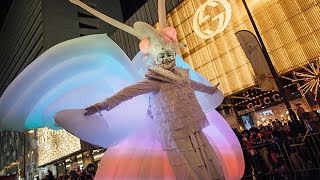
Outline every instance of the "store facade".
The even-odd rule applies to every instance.
[[[255,96],[237,96],[247,90],[259,88],[258,78],[256,73],[237,37],[236,33],[244,30],[256,35],[253,27],[253,23],[257,26],[258,32],[262,38],[273,65],[279,77],[286,75],[292,76],[291,72],[301,69],[301,67],[319,58],[320,54],[320,1],[308,0],[304,1],[300,0],[262,0],[258,1],[254,0],[245,0],[253,17],[253,22],[249,18],[242,0],[190,0],[176,1],[172,0],[167,7],[168,12],[167,17],[168,25],[176,28],[179,42],[187,44],[187,48],[180,48],[180,55],[197,71],[208,79],[214,84],[220,82],[220,88],[226,96],[226,107],[234,107],[226,113],[222,111],[231,126],[235,127],[239,125],[238,119],[243,113],[243,104],[238,108],[240,102],[238,98],[249,99],[260,97],[266,93],[273,94],[272,89],[261,92]],[[126,23],[132,25],[135,21],[139,20],[151,23],[156,27],[158,26],[154,17],[156,13],[155,4],[156,0],[150,0],[131,17]],[[124,32],[118,31],[111,36],[132,58],[138,50],[137,43],[135,39],[127,35]],[[295,94],[289,100],[300,98],[299,102],[309,107],[310,101],[305,101],[297,89],[297,87],[287,80],[281,79],[284,85],[288,87],[288,91]],[[267,106],[263,108],[273,107],[269,104],[281,104],[281,99],[275,103],[268,102],[273,100],[271,96],[266,99]],[[286,112],[285,106],[279,114],[285,116]],[[295,110],[296,101],[292,101],[292,109]],[[313,110],[319,107],[317,103],[313,103]],[[257,108],[251,108],[249,103],[247,111]],[[253,123],[257,125],[259,119],[255,119]],[[126,38],[125,42],[122,38]],[[228,114],[232,111],[232,115]]]
[[[0,176],[13,176],[17,177],[23,174],[23,155],[24,151],[23,150],[24,146],[23,139],[23,133],[17,132],[3,131],[1,132],[0,133]]]
[[[48,170],[52,171],[53,176],[57,178],[60,176],[70,175],[70,173],[75,172],[79,173],[86,170],[87,167],[91,164],[98,165],[101,159],[105,149],[101,149],[93,146],[83,141],[64,130],[53,130],[46,128],[37,129],[37,154],[38,152],[37,165],[38,167],[37,172],[34,176],[40,179],[44,178],[48,174]]]

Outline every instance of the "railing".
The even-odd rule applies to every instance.
[[[266,143],[258,145],[253,146],[249,148],[243,148],[243,150],[245,161],[245,173],[242,179],[244,180],[251,179],[257,179],[261,178],[266,179],[281,179],[285,180],[290,178],[290,172],[288,164],[289,164],[286,158],[282,152],[281,146],[275,142],[270,143]]]
[[[320,134],[316,134],[306,135],[302,137],[294,138],[283,142],[284,151],[286,155],[290,161],[290,167],[295,174],[300,176],[303,175],[315,174],[319,174],[320,173],[315,171],[320,171]]]
[[[320,176],[320,133],[315,133],[317,134],[312,134],[290,139],[282,142],[278,142],[266,143],[253,146],[249,148],[243,148],[243,152],[245,160],[245,173],[242,179],[244,180],[251,179],[279,179],[283,180],[290,179],[315,176],[318,177]]]

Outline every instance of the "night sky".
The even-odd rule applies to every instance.
[[[125,21],[133,15],[135,11],[137,11],[142,5],[148,1],[149,0],[120,0],[121,6],[123,12],[123,16],[124,20]],[[2,25],[10,6],[12,2],[12,0],[0,0],[0,28],[1,30]]]
[[[124,20],[125,21],[134,14],[134,12],[138,10],[142,5],[148,1],[149,0],[120,0],[121,6],[123,12],[123,16]]]
[[[11,4],[12,0],[0,0],[0,30],[5,19],[7,13]]]

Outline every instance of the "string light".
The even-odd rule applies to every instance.
[[[38,143],[37,141],[39,157],[38,158],[38,165],[40,166],[46,164],[55,160],[63,157],[80,150],[81,148],[80,139],[72,135],[66,131],[64,130],[55,131],[47,128],[40,128],[37,133]]]

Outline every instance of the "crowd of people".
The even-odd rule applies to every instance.
[[[248,130],[244,130],[241,132],[235,131],[242,146],[246,164],[245,173],[244,177],[261,176],[261,177],[267,174],[271,174],[278,177],[277,179],[288,178],[289,172],[294,170],[306,168],[305,164],[311,163],[311,167],[319,168],[319,162],[313,163],[313,158],[319,160],[319,155],[314,155],[308,151],[313,148],[312,146],[320,147],[319,135],[320,129],[320,123],[318,114],[314,112],[305,112],[299,114],[300,120],[291,121],[284,123],[278,119],[270,119],[270,123],[267,126],[253,127]],[[308,142],[308,138],[312,138],[312,141]],[[295,145],[299,148],[291,148]],[[315,150],[319,153],[319,149]],[[305,155],[307,151],[309,153]]]
[[[61,174],[58,175],[58,178],[55,178],[55,177],[52,172],[53,171],[48,170],[48,172],[46,176],[41,180],[93,180],[96,172],[96,168],[90,168],[82,169],[78,168],[74,170],[69,170],[65,175]]]

